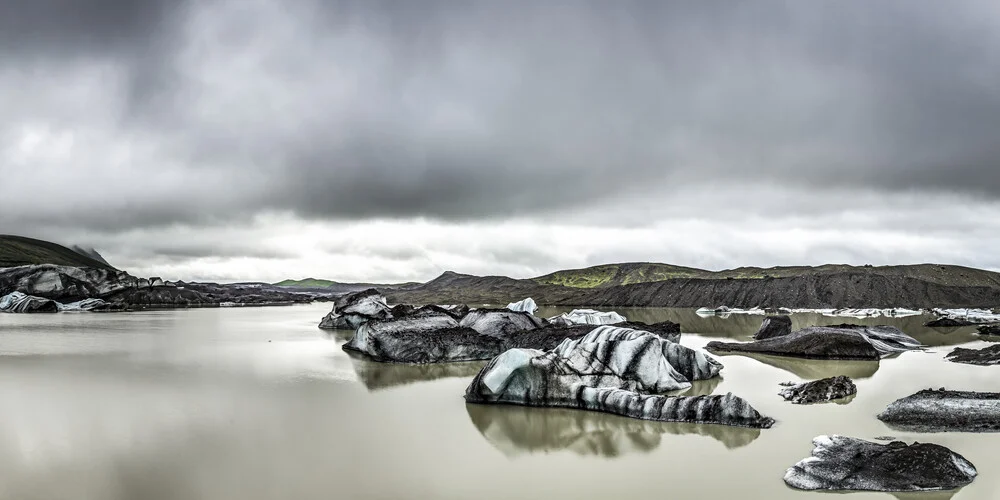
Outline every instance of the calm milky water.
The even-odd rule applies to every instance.
[[[867,439],[885,435],[943,444],[976,463],[981,477],[953,497],[964,500],[1000,498],[1000,434],[918,434],[893,432],[873,416],[893,400],[927,387],[1000,391],[1000,367],[974,367],[942,361],[952,345],[985,346],[968,328],[942,333],[920,326],[927,318],[877,319],[860,322],[895,324],[933,348],[876,363],[807,361],[767,357],[723,356],[723,379],[698,383],[690,393],[736,393],[779,422],[769,431],[702,425],[654,423],[579,411],[465,405],[461,395],[480,363],[414,367],[378,364],[351,358],[340,349],[350,332],[327,333],[316,328],[329,303],[279,308],[203,309],[110,314],[0,315],[0,498],[21,499],[127,500],[388,499],[602,499],[625,498],[702,499],[805,499],[834,498],[787,489],[781,479],[785,469],[809,454],[814,435],[839,433]],[[761,317],[700,318],[690,310],[618,309],[630,319],[645,321],[673,320],[683,324],[685,346],[701,347],[714,338],[744,339],[756,330]],[[860,393],[847,404],[793,406],[777,396],[780,382],[808,380],[839,374],[855,377]],[[855,321],[814,315],[795,315],[795,326]],[[901,495],[897,498],[933,500],[952,497],[948,494]],[[851,499],[893,499],[889,494],[854,493]],[[551,315],[563,310],[547,308],[540,314]]]

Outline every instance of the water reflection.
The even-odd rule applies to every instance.
[[[817,380],[840,375],[844,375],[856,380],[870,378],[876,373],[880,365],[879,361],[819,360],[767,355],[752,353],[731,353],[721,354],[716,355],[725,363],[725,357],[739,356],[753,359],[765,364],[788,372],[804,380]]]
[[[923,492],[894,493],[891,495],[900,500],[949,500],[959,493],[961,489],[956,490],[945,491]]]
[[[723,382],[724,378],[720,376],[705,380],[698,380],[691,383],[691,388],[669,392],[670,395],[687,396],[692,396],[709,395],[713,394],[716,388]]]
[[[431,381],[446,378],[474,377],[484,365],[485,361],[477,362],[439,363],[422,365],[374,362],[366,359],[361,355],[349,353],[355,371],[359,379],[370,392],[420,382]]]
[[[567,451],[584,456],[618,457],[626,454],[650,452],[660,446],[663,434],[680,435],[699,435],[712,438],[730,449],[746,446],[759,437],[761,430],[710,424],[692,424],[648,421],[595,412],[560,408],[535,408],[511,405],[492,405],[466,404],[470,420],[488,442],[509,457],[527,454]]]

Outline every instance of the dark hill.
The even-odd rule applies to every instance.
[[[115,270],[112,266],[105,262],[79,252],[55,243],[25,237],[9,235],[0,235],[0,268],[34,264],[49,264]]]
[[[448,272],[425,284],[403,290],[384,290],[392,301],[415,303],[439,303],[502,304],[531,296],[540,304],[576,306],[635,307],[696,307],[724,305],[734,307],[860,308],[865,307],[1000,307],[1000,274],[966,267],[927,264],[899,266],[863,266],[829,265],[810,267],[742,268],[717,272],[644,263],[640,264],[618,264],[580,270],[563,271],[533,279],[517,279],[496,276],[480,277]],[[629,284],[613,284],[630,275],[634,278],[644,271],[649,278],[651,271],[680,273],[686,276]],[[571,282],[577,286],[550,284],[554,281]]]

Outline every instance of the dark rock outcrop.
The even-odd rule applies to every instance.
[[[755,353],[818,359],[864,360],[877,360],[884,356],[895,353],[919,349],[921,344],[896,328],[888,326],[876,326],[872,327],[846,324],[826,327],[808,327],[783,336],[745,343],[734,343],[714,341],[707,344],[707,349],[721,353]]]
[[[1000,336],[1000,325],[994,324],[989,325],[982,325],[977,328],[979,335],[996,336]]]
[[[939,390],[923,390],[910,396],[898,400],[889,405],[886,410],[879,414],[878,418],[892,427],[902,430],[918,432],[943,432],[948,431],[971,432],[1000,432],[1000,393]]]
[[[838,376],[789,386],[778,393],[785,399],[795,404],[811,404],[831,401],[847,397],[857,393],[857,389],[851,378],[844,376]]]
[[[792,333],[792,323],[791,318],[787,315],[779,315],[777,316],[769,316],[764,319],[759,330],[752,336],[756,340],[763,340],[771,338],[781,337]]]
[[[988,347],[980,349],[974,349],[956,348],[946,356],[946,360],[958,363],[982,366],[987,366],[1000,365],[1000,344],[995,344]]]
[[[765,428],[774,424],[772,419],[762,416],[744,400],[731,394],[723,395],[684,397],[658,395],[668,391],[689,388],[692,380],[703,380],[717,376],[723,366],[704,354],[645,332],[602,325],[580,339],[563,341],[559,346],[547,352],[533,349],[513,349],[506,351],[489,362],[473,380],[466,392],[466,401],[473,403],[491,403],[578,408],[649,420],[694,422]]]
[[[963,319],[946,317],[942,317],[926,322],[924,326],[939,328],[948,328],[970,326],[976,324]]]
[[[896,440],[885,445],[843,436],[821,436],[814,439],[812,456],[801,461],[787,471],[783,480],[791,487],[804,490],[872,491],[891,492],[946,490],[956,489],[971,483],[977,475],[976,467],[960,455],[940,445],[925,443],[914,443],[909,445]]]
[[[348,294],[337,299],[332,311],[320,321],[319,327],[325,329],[355,329],[370,321],[392,319],[392,314],[384,296],[375,289],[369,289],[364,291]]]
[[[0,312],[13,313],[54,313],[59,311],[59,304],[52,300],[29,295],[19,292],[13,292],[0,297]]]

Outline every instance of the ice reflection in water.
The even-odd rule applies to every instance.
[[[595,412],[560,408],[533,408],[509,405],[489,405],[467,404],[466,408],[470,419],[486,440],[507,456],[514,457],[525,454],[567,451],[575,454],[608,457],[618,457],[626,454],[650,452],[660,446],[665,434],[692,434],[711,438],[730,449],[746,446],[759,437],[762,430],[716,425],[658,422],[633,419]]]

